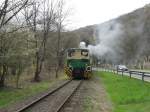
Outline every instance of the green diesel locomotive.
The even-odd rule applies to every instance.
[[[90,62],[90,59],[89,50],[87,49],[71,48],[67,50],[67,57],[65,67],[65,72],[68,77],[76,79],[83,78],[88,79],[90,78],[92,74],[92,70]]]

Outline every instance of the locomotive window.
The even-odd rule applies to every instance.
[[[82,56],[88,56],[88,51],[86,50],[82,50],[81,53]]]
[[[68,50],[68,56],[70,57],[74,56],[75,50]]]

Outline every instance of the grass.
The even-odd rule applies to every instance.
[[[83,108],[84,108],[83,112],[92,112],[93,108],[93,104],[91,100],[92,100],[91,97],[86,97],[84,101],[84,103]]]
[[[150,110],[150,83],[144,82],[140,81],[142,80],[133,79],[129,79],[129,77],[125,76],[123,77],[118,75],[112,74],[114,73],[102,72],[96,72],[95,74],[101,78],[103,82],[107,92],[108,92],[109,96],[110,97],[113,104],[114,108],[113,112],[149,112]]]
[[[0,107],[3,107],[8,106],[8,105],[17,101],[25,98],[29,96],[33,95],[37,93],[45,90],[48,89],[49,85],[50,87],[50,83],[46,82],[42,82],[42,83],[33,84],[28,87],[29,88],[17,89],[11,89],[5,88],[0,90]]]
[[[38,83],[32,83],[30,86],[26,87],[22,88],[24,89],[10,89],[8,88],[0,89],[0,108],[1,108],[9,106],[9,105],[14,103],[20,100],[22,100],[32,95],[34,95],[38,93],[48,89],[50,86],[51,84],[52,86],[52,81],[51,83],[49,82],[42,82]]]

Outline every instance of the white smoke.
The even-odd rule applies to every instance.
[[[80,42],[79,47],[80,48],[81,48],[85,49],[86,47],[86,43],[84,42]]]
[[[114,20],[107,22],[102,24],[97,27],[98,29],[97,28],[98,33],[98,37],[97,35],[96,38],[97,44],[95,46],[91,45],[88,46],[89,51],[90,49],[90,54],[94,55],[95,56],[100,59],[103,58],[105,58],[105,60],[110,60],[116,62],[119,58],[117,53],[117,49],[118,50],[120,49],[116,47],[118,47],[118,43],[119,43],[122,32],[122,25]]]

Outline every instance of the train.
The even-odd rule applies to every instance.
[[[92,75],[92,70],[91,61],[89,53],[89,50],[88,49],[74,48],[70,48],[67,50],[66,57],[66,61],[64,70],[66,75],[70,78],[75,79],[90,79]]]

